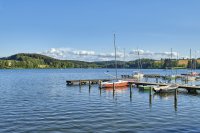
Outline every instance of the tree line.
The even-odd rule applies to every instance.
[[[115,61],[111,61],[91,62],[78,61],[70,60],[60,60],[56,59],[46,56],[38,54],[18,54],[5,58],[1,58],[0,61],[0,67],[1,69],[12,68],[115,68]],[[142,65],[140,67],[144,69],[162,69],[181,68],[191,68],[195,69],[196,68],[200,68],[200,63],[193,59],[192,61],[189,60],[184,64],[179,63],[179,60],[163,59],[159,60],[147,59],[140,59],[142,60],[127,61],[129,62],[118,61],[117,63],[117,67],[120,68],[139,68],[138,64]]]

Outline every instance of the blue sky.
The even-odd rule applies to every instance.
[[[74,59],[86,60],[95,55],[94,60],[100,58],[100,55],[107,55],[111,57],[113,50],[113,33],[116,33],[117,38],[116,42],[119,52],[125,47],[127,54],[129,54],[139,48],[145,57],[149,52],[151,56],[160,53],[159,57],[163,57],[161,53],[165,53],[169,52],[171,47],[172,49],[179,52],[181,57],[189,56],[189,50],[191,47],[193,51],[197,50],[197,56],[200,56],[198,52],[200,49],[200,7],[199,9],[200,1],[198,0],[117,0],[0,0],[0,56],[8,56],[12,54],[24,52],[22,53],[43,53],[57,58]],[[129,58],[137,58],[131,56]]]

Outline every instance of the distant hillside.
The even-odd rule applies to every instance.
[[[115,61],[102,61],[90,62],[71,60],[64,60],[54,59],[54,58],[39,54],[19,53],[21,54],[16,54],[8,57],[0,58],[0,67],[1,69],[8,68],[115,68]],[[138,63],[141,62],[141,67],[144,69],[159,69],[172,68],[170,67],[177,68],[191,68],[191,67],[195,68],[194,63],[195,65],[195,60],[192,60],[192,67],[191,65],[191,61],[186,59],[184,60],[177,60],[163,59],[159,60],[147,59],[141,59],[141,61],[137,60],[124,62],[122,61],[117,61],[117,67],[120,68],[138,68]],[[196,67],[200,69],[200,60],[196,60]]]
[[[86,62],[80,61],[76,61],[60,60],[49,57],[44,55],[38,54],[33,54],[19,53],[21,54],[17,54],[7,57],[1,58],[0,61],[0,68],[81,68],[81,67],[85,68],[94,67],[98,67],[93,63]]]

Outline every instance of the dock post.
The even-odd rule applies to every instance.
[[[79,91],[81,94],[81,87],[82,87],[79,83]]]
[[[115,91],[115,83],[113,83],[113,91]]]
[[[152,104],[152,89],[154,88],[150,87],[149,92],[149,104],[150,108]]]
[[[102,92],[100,91],[102,91],[101,88],[99,88],[100,93],[100,97]]]
[[[114,98],[115,90],[115,83],[113,83],[113,96]]]
[[[177,109],[177,97],[178,89],[175,89],[174,100],[174,107],[176,111]]]
[[[132,87],[130,87],[130,101],[132,101]],[[131,84],[130,86],[132,86]]]
[[[89,93],[90,95],[91,85],[91,81],[89,81]]]
[[[102,86],[102,81],[100,79],[99,83],[99,87],[101,90]]]
[[[153,88],[151,86],[149,90],[149,92],[150,90],[149,95],[152,96],[152,92]]]
[[[79,80],[79,86],[83,85],[82,84],[81,80]]]
[[[132,83],[129,83],[129,87],[131,90],[132,86]]]
[[[89,88],[91,88],[91,81],[89,81]]]
[[[156,83],[158,83],[158,78],[156,76]]]
[[[146,77],[145,80],[145,82],[148,82],[148,77]]]

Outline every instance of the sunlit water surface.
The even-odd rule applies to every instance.
[[[65,132],[135,132],[200,132],[200,94],[189,94],[185,91],[179,93],[178,98],[177,107],[174,103],[174,95],[172,94],[164,95],[154,94],[150,101],[149,91],[140,91],[136,88],[133,88],[131,92],[129,88],[116,89],[114,96],[112,89],[105,89],[99,90],[98,85],[94,85],[89,89],[88,85],[82,85],[81,87],[77,85],[73,86],[66,86],[66,80],[75,79],[88,79],[109,78],[104,72],[109,71],[110,74],[114,74],[116,70],[110,69],[66,69],[60,70],[49,69],[45,70],[0,70],[0,132],[18,133],[23,132],[50,132],[54,133]],[[145,74],[157,73],[165,75],[165,74],[170,73],[164,70],[143,70]],[[119,69],[118,71],[119,75],[124,74],[131,74],[133,70],[129,69]],[[178,73],[188,72],[186,70],[179,70]]]

